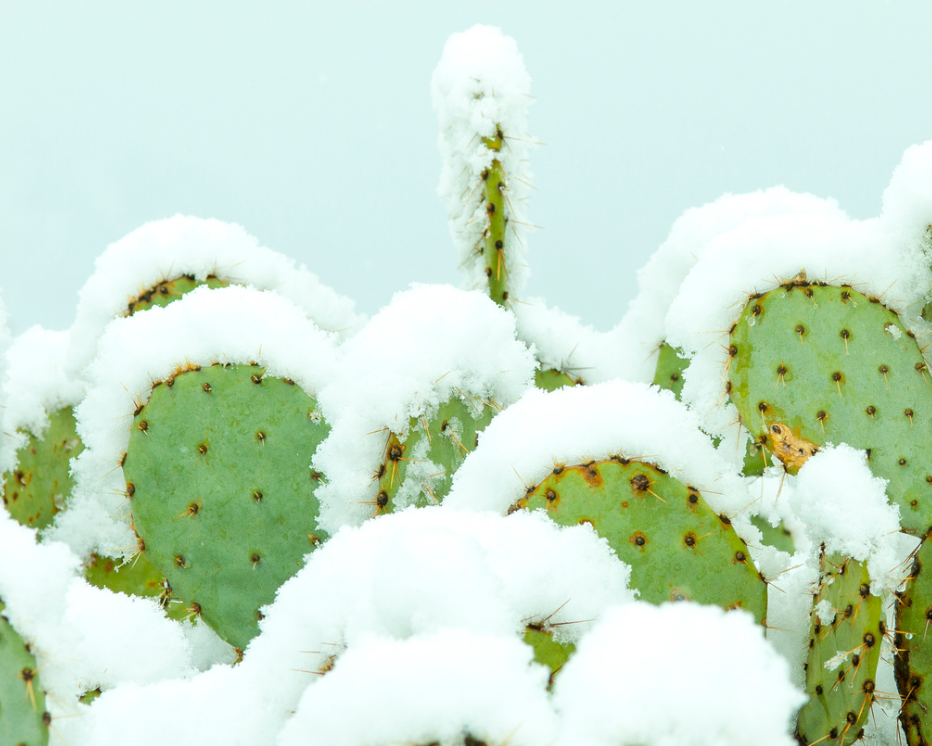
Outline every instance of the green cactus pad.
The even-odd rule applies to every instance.
[[[899,507],[904,531],[924,536],[932,524],[932,381],[913,333],[906,330],[897,315],[874,298],[869,298],[848,287],[822,286],[795,281],[749,301],[730,336],[729,390],[743,422],[756,439],[763,438],[793,474],[815,446],[843,442],[867,452],[872,473],[890,481],[886,492]],[[799,447],[807,452],[796,458]]]
[[[535,384],[537,388],[547,391],[554,391],[562,388],[585,384],[581,378],[575,378],[564,372],[554,369],[548,369],[535,371]]]
[[[673,391],[678,401],[681,399],[681,392],[684,384],[683,373],[690,363],[689,359],[682,355],[682,351],[664,342],[659,349],[657,365],[654,379],[652,383],[660,388]]]
[[[6,618],[0,614],[0,746],[43,746],[48,743],[50,718],[45,706],[45,697],[41,684],[35,658],[19,634],[15,631]],[[4,604],[0,600],[0,613],[5,609]]]
[[[219,288],[228,286],[229,282],[220,279],[212,275],[203,280],[196,280],[194,275],[186,274],[170,280],[164,280],[151,287],[129,302],[124,315],[130,316],[139,311],[147,310],[155,306],[163,307],[198,287],[206,285],[210,288]]]
[[[504,308],[509,297],[506,237],[508,219],[505,210],[505,192],[507,188],[506,175],[500,162],[496,157],[482,174],[483,184],[483,196],[488,223],[478,247],[484,257],[490,298]],[[494,137],[482,139],[488,150],[499,153],[504,145],[504,135],[499,128]]]
[[[308,467],[317,447],[329,432],[312,398],[290,381],[263,376],[261,367],[247,365],[219,366],[192,369],[154,387],[150,401],[135,414],[124,466],[134,525],[142,548],[192,614],[200,616],[224,639],[241,650],[258,631],[259,608],[273,601],[277,588],[303,566],[303,557],[327,537],[317,525],[318,505],[314,492],[322,476]]]
[[[909,746],[928,746],[932,737],[932,723],[929,719],[929,713],[932,708],[932,636],[929,631],[932,624],[932,542],[927,537],[915,556],[906,590],[898,596],[895,646],[898,652],[894,663],[898,689],[903,700],[900,718]]]
[[[875,695],[875,682],[882,640],[886,631],[882,619],[882,599],[870,594],[870,582],[866,564],[841,555],[826,555],[823,551],[820,561],[820,586],[815,596],[806,672],[806,689],[810,699],[798,714],[797,735],[802,745],[823,743],[835,746],[846,746],[860,739],[863,727],[868,720]]]
[[[55,514],[63,507],[64,499],[70,495],[73,484],[70,472],[70,459],[79,455],[83,446],[77,434],[74,414],[70,406],[49,413],[49,425],[40,438],[27,433],[28,443],[16,453],[17,465],[15,470],[4,475],[3,502],[13,517],[22,524],[37,529],[43,529],[51,523]]]
[[[455,395],[440,407],[429,423],[425,417],[411,418],[407,438],[403,441],[394,434],[389,434],[384,459],[378,470],[379,492],[372,514],[393,513],[399,493],[405,497],[405,504],[414,504],[420,507],[439,504],[448,493],[452,483],[452,476],[478,442],[478,435],[489,423],[497,410],[494,404],[474,397],[467,402]]]
[[[752,564],[747,546],[737,535],[727,518],[713,513],[699,493],[653,465],[616,456],[612,459],[575,466],[556,466],[552,475],[529,491],[512,509],[543,509],[559,525],[591,524],[597,533],[606,539],[619,558],[631,566],[631,587],[638,590],[640,599],[656,604],[673,600],[689,600],[731,608],[742,608],[752,613],[758,622],[763,622],[766,612],[767,585]]]
[[[548,667],[551,671],[548,686],[552,686],[556,676],[575,651],[575,646],[571,643],[561,643],[554,640],[552,631],[548,630],[545,625],[533,624],[526,627],[523,639],[533,649],[535,661]]]
[[[750,519],[753,525],[761,531],[762,535],[762,543],[767,546],[772,546],[791,555],[795,553],[795,543],[791,532],[786,529],[782,522],[776,526],[772,526],[769,521],[760,516],[752,516]]]
[[[158,571],[145,554],[140,553],[127,562],[93,554],[84,572],[86,580],[94,586],[129,595],[152,598],[156,600],[170,618],[180,621],[189,616],[184,604],[173,598],[173,592],[164,575]]]

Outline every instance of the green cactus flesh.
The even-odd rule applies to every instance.
[[[556,676],[575,651],[575,646],[571,643],[560,643],[553,638],[553,633],[543,624],[531,624],[526,627],[523,639],[533,649],[535,661],[544,665],[550,669],[549,683],[551,687]]]
[[[537,388],[547,391],[554,391],[566,387],[571,387],[585,384],[581,378],[575,378],[564,372],[554,369],[548,369],[535,371],[535,384]]]
[[[414,504],[420,507],[439,504],[449,491],[453,475],[478,442],[478,435],[489,423],[497,410],[497,404],[472,397],[467,401],[454,396],[441,406],[429,422],[426,417],[411,418],[407,437],[403,440],[393,433],[389,434],[384,456],[376,475],[379,481],[379,490],[372,514],[393,512],[400,500],[406,505]]]
[[[750,300],[732,331],[729,346],[729,390],[741,418],[756,439],[763,439],[792,474],[819,445],[844,442],[867,452],[872,473],[889,481],[887,493],[899,505],[903,529],[923,536],[932,524],[932,389],[926,364],[914,336],[906,330],[897,315],[878,302],[849,288],[795,282]]]
[[[152,563],[145,554],[139,553],[130,560],[123,562],[104,556],[93,554],[84,572],[86,580],[94,586],[129,595],[152,598],[156,600],[170,618],[180,621],[188,617],[188,613],[184,604],[173,598],[173,592],[165,577]]]
[[[136,413],[123,466],[134,524],[142,549],[169,581],[173,594],[231,644],[241,650],[258,631],[260,607],[271,602],[278,587],[301,568],[304,556],[327,537],[316,524],[319,507],[314,492],[323,476],[308,467],[317,447],[330,431],[318,412],[315,401],[291,381],[263,376],[262,369],[254,365],[214,366],[191,369],[153,387],[150,401]]]
[[[139,311],[147,310],[155,306],[163,307],[198,287],[206,285],[210,288],[219,288],[228,286],[229,282],[210,275],[204,280],[196,280],[194,275],[186,274],[173,279],[166,279],[146,290],[128,303],[125,315],[130,316]]]
[[[507,187],[506,176],[499,160],[495,157],[488,168],[483,171],[483,198],[488,223],[478,246],[484,258],[489,293],[492,300],[504,308],[509,297],[506,246],[506,232],[508,220],[505,211],[505,191]],[[501,151],[504,143],[504,135],[499,128],[492,138],[483,138],[483,142],[490,151],[497,153]]]
[[[898,689],[903,701],[900,718],[909,746],[928,746],[932,741],[932,727],[929,723],[929,713],[932,708],[932,637],[929,633],[932,619],[932,542],[927,537],[915,556],[906,590],[898,596],[895,646],[897,650],[897,655],[894,663]]]
[[[654,379],[652,383],[660,388],[673,391],[679,401],[684,382],[683,373],[690,363],[689,358],[682,355],[682,351],[664,342],[660,347],[658,355],[657,365]]]
[[[84,448],[77,434],[74,414],[70,406],[49,413],[49,424],[42,436],[38,437],[27,433],[27,444],[16,453],[17,467],[4,475],[3,502],[13,517],[21,523],[36,529],[43,529],[51,523],[55,514],[63,507],[65,498],[70,495],[73,483],[70,473],[70,459],[77,456]]]
[[[806,689],[810,698],[798,715],[797,734],[801,744],[825,743],[834,746],[845,746],[860,739],[874,700],[876,674],[885,628],[882,619],[882,599],[870,594],[870,581],[866,565],[841,555],[827,555],[823,552],[820,561],[820,584],[814,600],[806,673]]]
[[[769,521],[760,516],[752,516],[750,519],[753,525],[761,531],[762,535],[762,542],[764,545],[774,547],[791,555],[795,553],[795,543],[792,535],[781,522],[776,526],[772,526]]]
[[[727,517],[715,515],[697,491],[652,465],[616,456],[608,460],[573,466],[557,466],[552,474],[529,491],[512,509],[542,509],[559,525],[590,524],[600,536],[604,537],[620,559],[631,566],[631,587],[637,589],[641,599],[653,603],[687,599],[728,608],[742,608],[752,613],[758,622],[763,622],[766,611],[767,585],[752,564],[747,546],[736,534]]]
[[[36,661],[28,646],[4,616],[0,614],[0,746],[43,746],[48,743],[50,718],[45,706],[45,696],[42,689]],[[0,600],[0,613],[4,610],[4,604]]]

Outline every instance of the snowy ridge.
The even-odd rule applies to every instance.
[[[95,261],[95,271],[80,292],[77,314],[72,329],[72,340],[68,355],[68,366],[71,374],[79,374],[94,357],[97,341],[110,320],[125,315],[129,302],[142,292],[163,281],[189,274],[202,282],[210,275],[237,285],[250,285],[262,290],[274,290],[296,304],[319,326],[327,331],[350,332],[361,326],[365,318],[354,312],[354,301],[340,295],[320,282],[317,276],[287,257],[262,246],[240,226],[220,221],[179,215],[172,218],[147,223],[108,247]]]
[[[48,535],[66,542],[82,557],[94,550],[112,556],[128,556],[135,542],[127,512],[125,489],[126,482],[120,462],[127,446],[133,415],[138,406],[147,402],[154,382],[164,380],[190,365],[257,362],[269,375],[292,380],[313,397],[332,379],[335,355],[334,335],[321,331],[296,304],[274,293],[235,286],[219,289],[198,288],[164,308],[157,307],[130,317],[113,320],[100,340],[96,359],[88,368],[89,392],[77,409],[78,431],[86,448],[74,465],[76,484],[69,509],[60,514]]]

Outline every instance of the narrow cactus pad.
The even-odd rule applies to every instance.
[[[439,504],[448,493],[452,483],[452,476],[478,442],[478,435],[489,423],[497,410],[495,404],[473,397],[467,401],[455,396],[441,406],[430,421],[425,417],[411,419],[408,436],[403,441],[393,433],[389,434],[383,461],[378,470],[379,490],[373,513],[392,512],[400,498],[405,505],[414,504],[420,507]]]
[[[73,483],[70,473],[70,459],[79,455],[83,446],[77,434],[74,414],[70,406],[49,413],[49,424],[41,438],[29,434],[27,444],[17,452],[17,467],[4,475],[3,502],[13,517],[24,525],[39,529],[45,528],[52,522],[54,515],[64,506],[64,499],[70,495]]]
[[[524,642],[533,648],[535,661],[544,665],[550,669],[549,686],[552,686],[556,676],[575,651],[575,646],[571,643],[561,643],[554,640],[552,631],[542,624],[530,624],[525,628]]]
[[[534,487],[512,509],[543,509],[559,525],[591,524],[597,533],[606,539],[619,558],[631,566],[631,587],[638,590],[641,599],[653,603],[686,599],[728,608],[742,608],[752,613],[759,623],[765,619],[767,586],[753,565],[746,545],[736,534],[727,517],[715,515],[699,493],[653,465],[616,456],[612,459],[573,466],[557,466],[551,475]]]
[[[45,708],[45,697],[42,689],[35,658],[21,637],[13,628],[5,617],[0,614],[0,746],[43,746],[48,743],[50,717]],[[0,600],[0,613],[5,608]]]
[[[164,575],[158,571],[145,554],[139,553],[131,560],[123,562],[94,554],[85,569],[85,577],[92,585],[128,595],[152,598],[156,600],[170,618],[180,621],[188,616],[184,604],[173,598],[172,590]]]
[[[572,387],[578,385],[584,385],[583,379],[577,377],[573,377],[566,373],[555,369],[548,369],[535,371],[535,384],[537,388],[548,391],[553,391],[567,387]]]
[[[762,438],[793,474],[819,445],[844,442],[867,452],[872,473],[889,481],[887,493],[899,506],[904,530],[924,536],[932,525],[932,387],[926,364],[914,336],[904,328],[897,315],[878,302],[847,287],[821,286],[797,281],[750,300],[732,331],[729,344],[729,391],[742,419],[755,438]]]
[[[932,709],[932,624],[932,543],[927,536],[914,559],[906,590],[900,595],[897,606],[895,670],[898,688],[904,702],[900,718],[909,746],[928,746],[932,741],[932,721],[929,714]]]
[[[143,549],[155,567],[167,577],[174,596],[184,601],[190,613],[202,617],[221,637],[240,649],[258,632],[259,608],[273,600],[277,588],[303,565],[303,557],[327,537],[317,526],[319,507],[314,491],[322,476],[308,467],[317,447],[329,432],[312,398],[290,381],[263,376],[262,368],[248,365],[194,368],[154,387],[149,402],[136,413],[124,465],[134,524]]]
[[[507,180],[501,163],[496,157],[482,174],[482,187],[487,219],[487,226],[477,248],[484,257],[489,294],[492,300],[504,307],[509,298],[506,235],[508,224],[505,207],[505,194],[507,190]],[[505,141],[505,137],[500,128],[492,138],[484,138],[484,143],[489,150],[497,153],[501,151]]]
[[[683,377],[683,372],[689,364],[689,359],[683,355],[682,351],[664,342],[660,347],[655,375],[652,383],[660,388],[673,391],[679,401],[684,382]]]
[[[814,600],[806,673],[806,689],[811,699],[800,711],[797,729],[800,742],[805,745],[819,743],[844,746],[860,740],[863,728],[868,719],[875,696],[875,681],[882,640],[886,631],[882,619],[882,599],[870,594],[870,581],[865,564],[841,555],[827,555],[823,552],[820,561],[820,584]]]
[[[173,279],[166,279],[147,289],[129,302],[125,315],[130,316],[139,311],[147,310],[155,306],[163,307],[194,289],[203,285],[213,288],[227,287],[229,283],[212,275],[203,281],[197,280],[193,275],[187,274]]]

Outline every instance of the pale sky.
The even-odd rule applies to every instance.
[[[836,199],[853,218],[869,218],[879,213],[881,194],[905,147],[932,138],[932,45],[932,4],[926,0],[607,2],[241,2],[78,3],[0,0],[0,289],[14,333],[37,323],[60,330],[72,322],[78,294],[102,249],[147,221],[181,213],[238,222],[267,246],[301,261],[370,316],[412,281],[461,283],[443,206],[435,193],[440,167],[429,80],[448,36],[480,22],[498,26],[516,40],[532,77],[531,133],[546,144],[532,154],[535,191],[528,218],[543,227],[530,236],[531,278],[528,291],[604,330],[616,325],[636,289],[635,275],[684,210],[732,193],[778,185]]]

